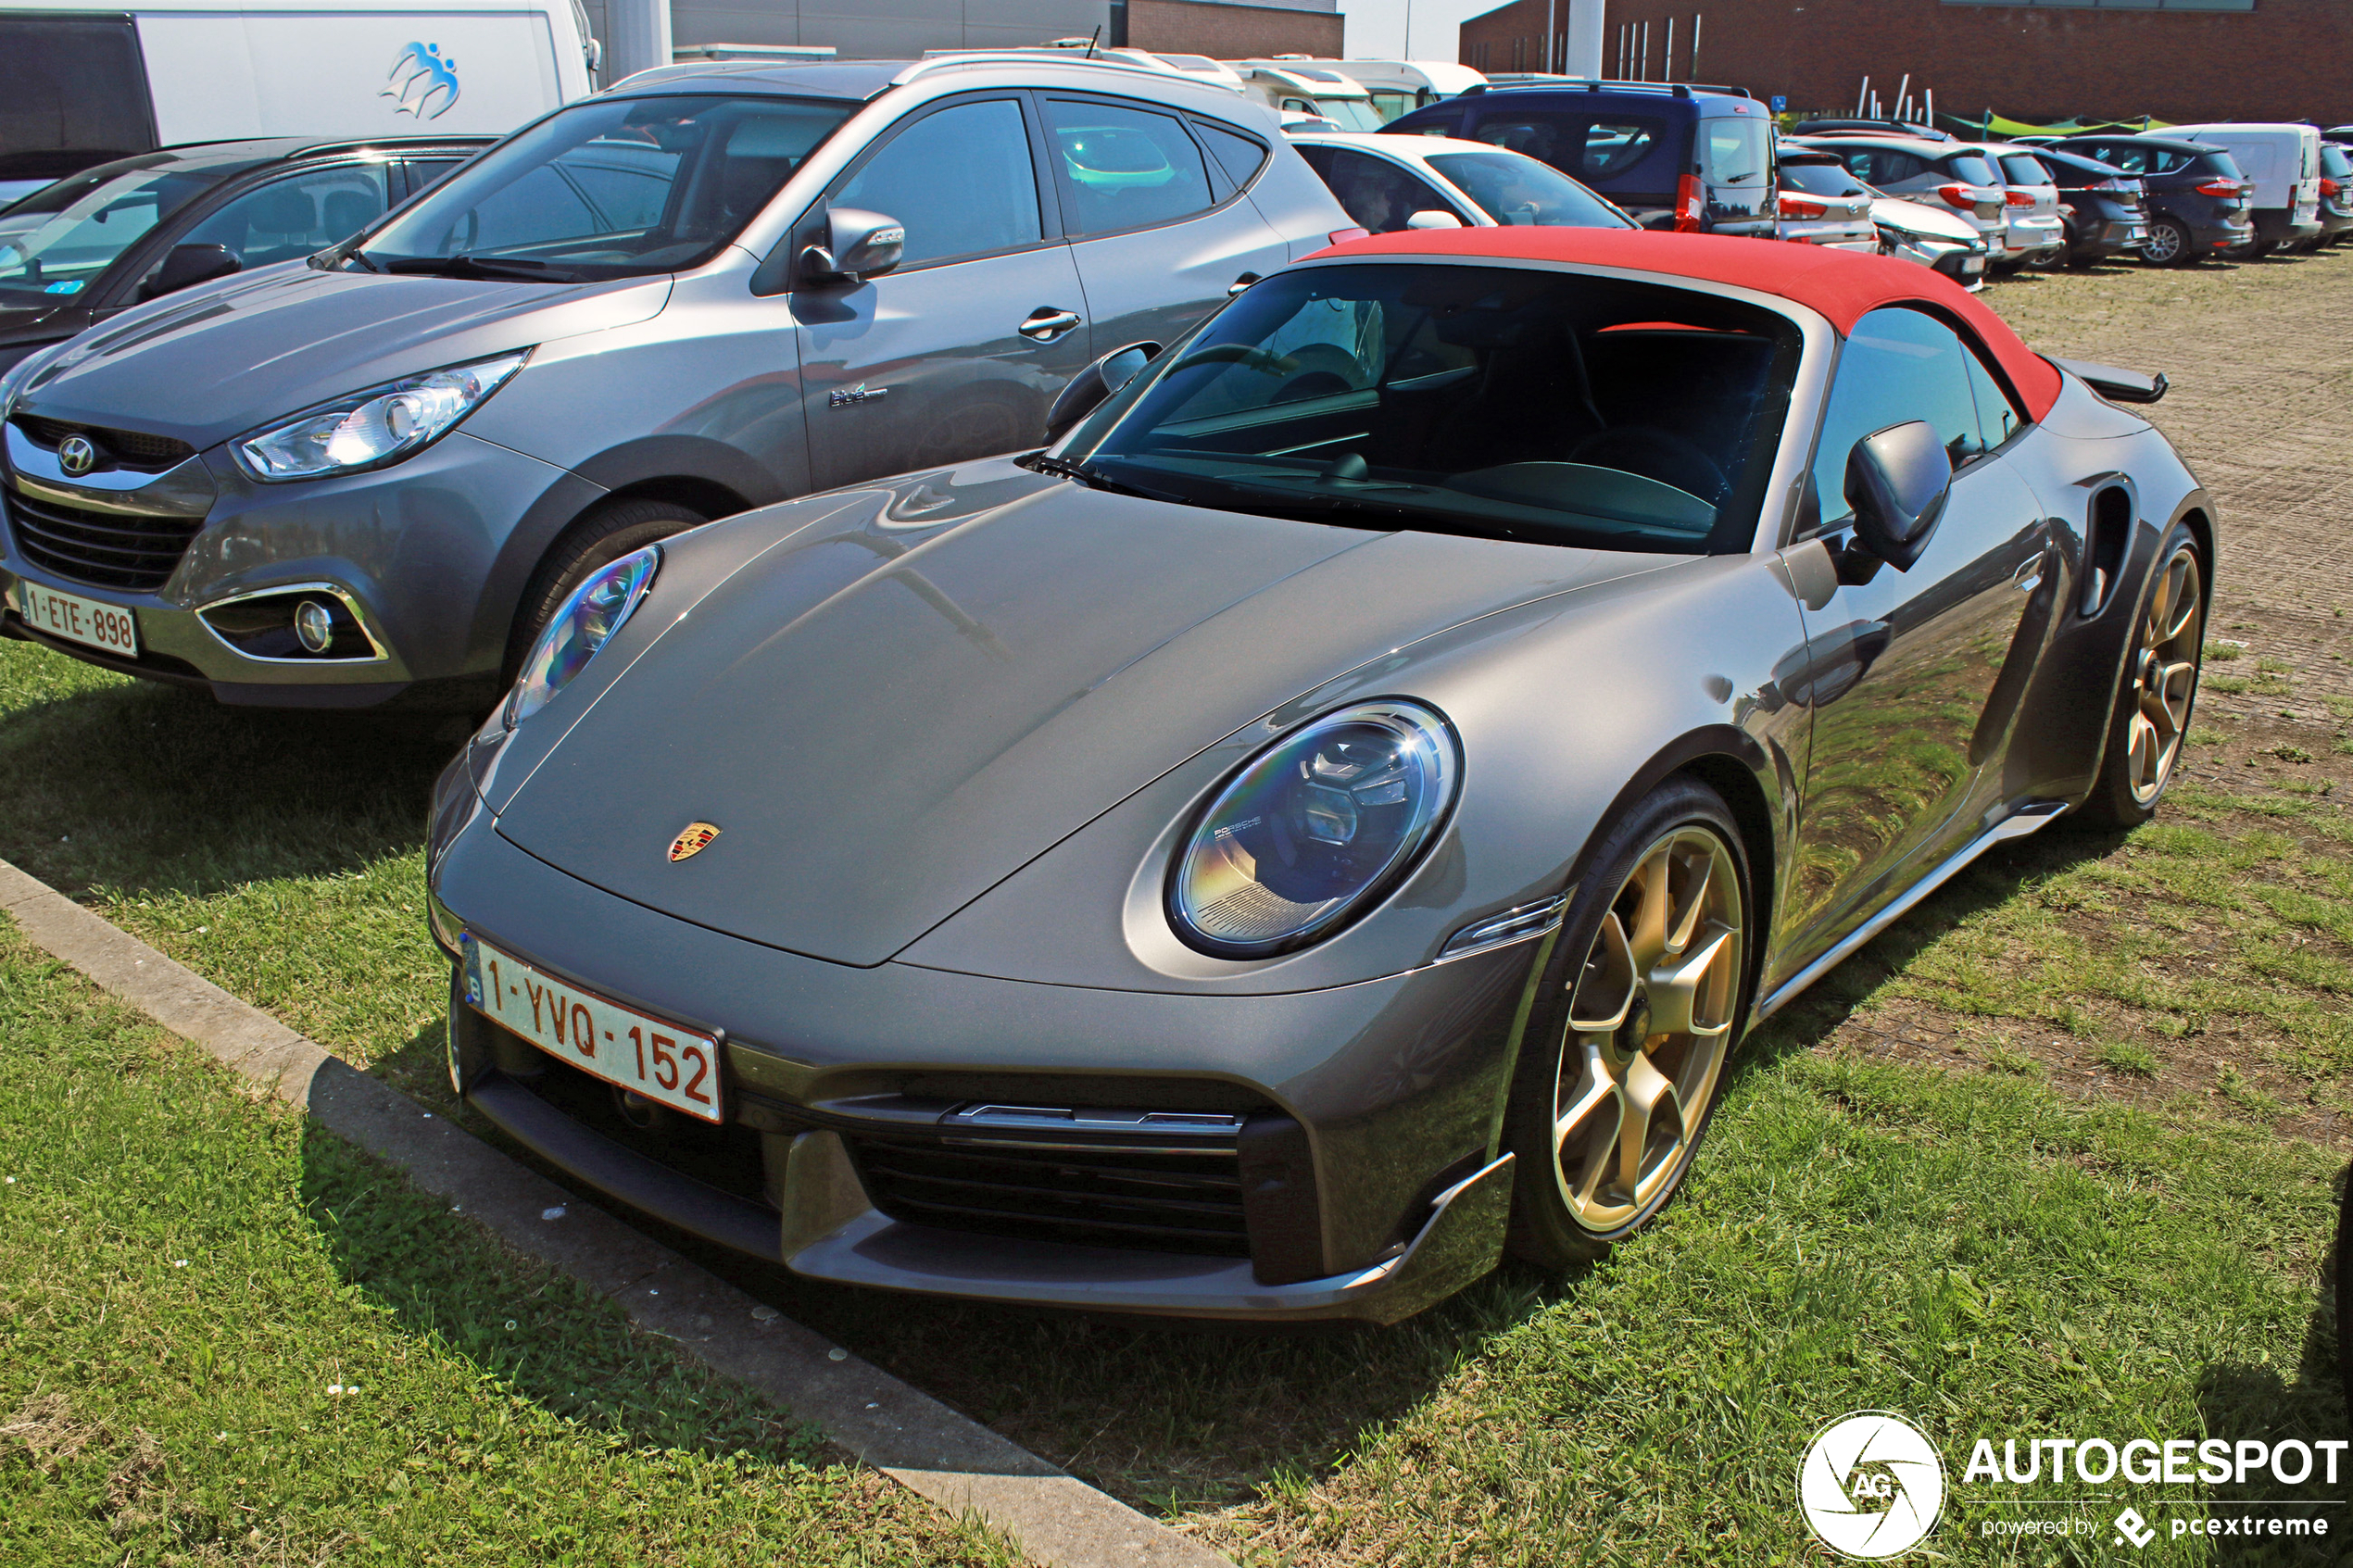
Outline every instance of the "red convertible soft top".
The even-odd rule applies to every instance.
[[[1936,272],[1912,263],[1808,245],[1724,236],[1589,228],[1516,226],[1401,232],[1351,241],[1319,252],[1316,256],[1449,255],[1605,266],[1743,287],[1790,299],[1819,312],[1844,334],[1865,312],[1884,305],[1915,302],[1931,305],[1969,327],[2007,374],[2036,420],[2045,417],[2062,387],[2060,371],[2026,346],[2007,323],[1973,295]]]

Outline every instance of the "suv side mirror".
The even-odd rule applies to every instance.
[[[1946,504],[1951,486],[1952,459],[1927,421],[1914,420],[1885,428],[1858,441],[1848,454],[1843,495],[1855,512],[1855,537],[1870,554],[1899,571],[1907,571],[1921,556]]]
[[[802,282],[815,286],[850,285],[892,271],[900,262],[905,236],[904,227],[889,216],[840,207],[830,210],[827,216],[828,244],[805,247],[800,256]]]
[[[153,276],[142,284],[138,294],[144,301],[242,270],[242,259],[227,247],[217,244],[192,244],[174,246]]]
[[[1048,414],[1045,439],[1049,445],[1058,440],[1094,409],[1130,383],[1162,351],[1163,345],[1154,342],[1142,342],[1116,349],[1098,358],[1076,375],[1056,398]]]

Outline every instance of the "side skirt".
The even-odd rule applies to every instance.
[[[2017,809],[1942,862],[1858,927],[1777,988],[1755,1008],[1750,1026],[1763,1022],[1839,963],[1995,845],[2034,834],[2070,808],[2065,801],[2030,801]]]

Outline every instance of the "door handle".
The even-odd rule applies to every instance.
[[[1021,334],[1039,342],[1050,343],[1080,325],[1082,318],[1075,312],[1056,307],[1043,307],[1035,311],[1016,329]]]
[[[1238,296],[1262,279],[1259,273],[1246,271],[1239,277],[1227,292],[1228,298]]]

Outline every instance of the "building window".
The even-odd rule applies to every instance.
[[[2030,6],[2036,8],[2095,8],[2126,10],[2161,10],[2247,12],[2255,9],[2255,0],[1941,0],[1945,5]]]

